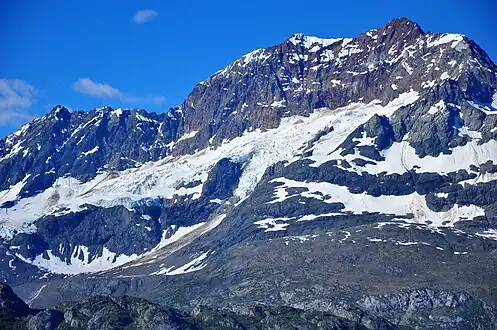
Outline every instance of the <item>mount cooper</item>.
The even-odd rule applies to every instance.
[[[0,141],[0,276],[29,306],[21,302],[6,285],[2,289],[31,329],[60,328],[111,329],[132,325],[139,328],[160,329],[159,322],[140,314],[145,308],[175,321],[163,329],[217,328],[236,329],[296,328],[343,329],[497,329],[497,66],[474,41],[460,34],[425,33],[416,23],[402,17],[354,38],[322,39],[297,33],[279,45],[253,51],[196,85],[182,104],[160,114],[134,109],[101,108],[88,111],[70,111],[61,105]],[[96,311],[83,313],[99,303],[111,315],[130,315],[123,324],[104,326]]]

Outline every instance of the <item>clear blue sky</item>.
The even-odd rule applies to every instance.
[[[159,0],[142,1],[134,0],[122,1],[88,0],[82,1],[56,0],[2,0],[0,4],[0,35],[2,47],[0,54],[0,136],[4,136],[32,116],[43,114],[56,104],[63,104],[73,109],[89,109],[105,105],[116,107],[139,107],[154,111],[166,111],[169,107],[180,104],[197,82],[205,79],[240,56],[255,49],[281,43],[292,34],[298,32],[323,37],[352,37],[371,29],[379,27],[393,18],[404,16],[416,21],[426,31],[463,33],[477,41],[489,54],[493,60],[497,61],[497,0],[454,1],[442,0],[388,1],[266,1],[207,1],[193,0],[171,1]]]

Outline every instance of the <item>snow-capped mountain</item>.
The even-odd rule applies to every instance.
[[[492,274],[497,246],[497,67],[481,48],[465,35],[426,33],[415,23],[406,19],[397,19],[355,38],[324,39],[295,34],[282,44],[248,53],[195,87],[183,104],[164,114],[109,108],[71,112],[60,105],[0,142],[0,234],[2,238],[0,272],[3,279],[40,306],[97,293],[127,293],[188,304],[200,301],[216,305],[244,303],[251,300],[333,312],[348,319],[364,313],[383,317],[394,325],[466,327],[477,323],[468,309],[478,310],[491,322],[497,320],[497,310],[480,307],[495,304],[495,297],[482,291],[496,289]],[[62,280],[61,274],[77,275]],[[412,305],[415,296],[423,303]],[[186,282],[192,289],[181,291]]]

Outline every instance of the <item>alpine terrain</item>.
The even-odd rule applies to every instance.
[[[195,86],[182,104],[158,115],[137,109],[103,108],[86,111],[70,111],[61,105],[0,141],[0,277],[5,284],[0,295],[1,321],[32,329],[206,329],[497,329],[497,67],[479,45],[464,35],[424,32],[416,23],[402,17],[354,38],[322,39],[297,33],[279,45],[250,52]]]

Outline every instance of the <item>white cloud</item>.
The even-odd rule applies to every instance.
[[[161,104],[165,102],[166,98],[160,95],[150,95],[142,97],[133,96],[123,92],[107,83],[103,82],[103,83],[93,81],[89,78],[81,78],[73,83],[73,89],[78,92],[91,96],[99,98],[110,98],[119,99],[123,102],[130,103],[144,103]]]
[[[0,79],[0,125],[10,124],[15,125],[30,120],[36,115],[29,109],[35,101],[35,99],[37,92],[35,88],[28,83],[22,80],[16,79],[11,80],[7,79]]]
[[[149,96],[151,103],[156,104],[161,104],[165,102],[166,100],[167,99],[163,96],[159,95]]]
[[[141,24],[146,23],[150,21],[159,15],[157,11],[149,9],[145,9],[147,10],[140,10],[136,13],[132,19],[133,22],[137,24]]]
[[[92,81],[90,78],[79,78],[74,84],[73,82],[73,87],[75,90],[84,94],[100,98],[109,98],[122,97],[123,94],[117,89],[106,83],[100,83]]]

